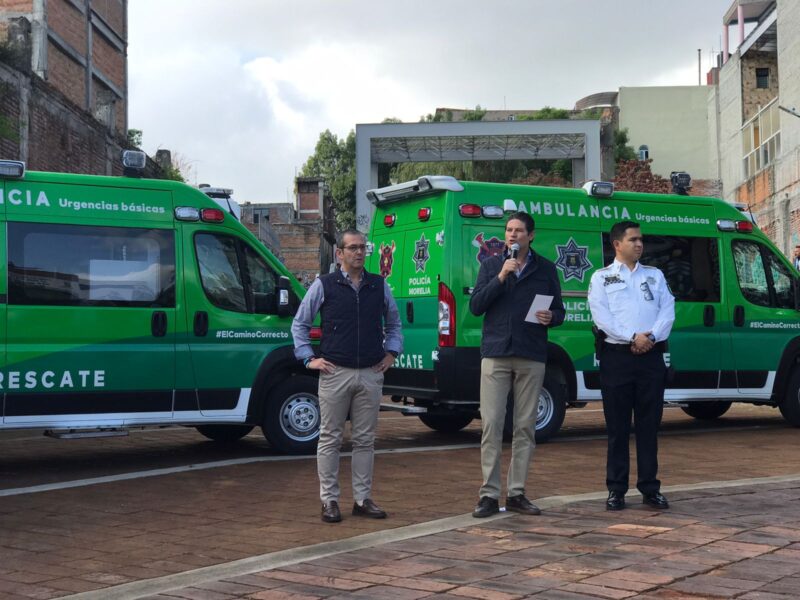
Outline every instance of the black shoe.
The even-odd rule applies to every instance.
[[[361,505],[354,503],[352,513],[355,516],[360,516],[377,519],[383,519],[387,517],[387,513],[381,509],[370,499],[365,499]]]
[[[606,510],[613,511],[617,511],[625,509],[625,494],[620,492],[614,491],[610,491],[606,503]]]
[[[507,497],[505,506],[506,510],[529,515],[537,515],[541,514],[541,510],[536,505],[531,502],[522,494],[514,496]]]
[[[659,492],[655,492],[648,494],[643,494],[642,499],[642,503],[659,509],[665,509],[669,508],[669,504],[666,498]]]
[[[483,518],[499,513],[499,505],[498,500],[487,496],[482,496],[472,513],[472,516],[476,518]]]
[[[337,501],[329,501],[322,504],[321,518],[323,522],[333,523],[340,522],[342,519],[339,507]]]

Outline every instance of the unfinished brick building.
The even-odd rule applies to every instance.
[[[121,174],[120,151],[126,143],[128,104],[127,67],[127,0],[0,0],[0,155],[25,161],[30,169],[101,174]]]

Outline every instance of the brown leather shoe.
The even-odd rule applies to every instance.
[[[340,522],[342,519],[340,510],[337,501],[329,501],[322,504],[321,518],[323,522],[332,523]]]
[[[383,519],[387,517],[387,513],[381,509],[370,499],[365,499],[361,505],[354,503],[352,513],[355,516],[360,516],[377,519]]]
[[[506,510],[529,515],[537,515],[541,514],[541,510],[536,505],[531,502],[522,494],[514,496],[507,497],[505,506]]]

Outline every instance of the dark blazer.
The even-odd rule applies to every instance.
[[[470,311],[477,316],[484,315],[481,346],[481,357],[488,358],[518,356],[541,362],[547,362],[547,327],[525,321],[527,313],[536,294],[553,295],[553,300],[550,307],[553,315],[549,328],[563,324],[565,313],[556,268],[552,262],[531,251],[527,264],[519,278],[511,274],[503,283],[497,277],[506,259],[506,254],[492,256],[481,263],[476,283],[470,301]]]

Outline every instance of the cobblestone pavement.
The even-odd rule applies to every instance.
[[[280,588],[293,584],[279,575],[285,571],[325,577],[328,560],[355,572],[384,552],[408,552],[406,557],[388,560],[385,567],[430,552],[435,561],[473,560],[473,552],[486,552],[486,559],[475,562],[483,570],[492,554],[503,554],[503,543],[512,544],[509,551],[546,536],[519,551],[557,547],[617,536],[637,537],[638,530],[560,534],[562,522],[613,518],[601,510],[603,503],[555,505],[536,521],[514,517],[489,523],[459,522],[474,504],[480,477],[477,423],[458,435],[442,438],[440,434],[414,428],[415,419],[381,417],[379,446],[386,452],[376,458],[375,498],[391,515],[385,522],[347,517],[338,525],[320,523],[315,464],[312,458],[260,457],[274,462],[255,462],[102,483],[86,482],[77,488],[22,492],[4,496],[0,488],[0,600],[57,597],[98,590],[94,597],[105,598],[137,582],[184,574],[202,578],[197,569],[221,568],[245,560],[244,572],[263,570],[281,554],[331,543],[336,550],[320,564],[291,563],[262,575],[242,575],[243,579],[270,580],[266,587],[251,590],[240,588],[239,598],[252,591],[258,597],[302,597],[304,593]],[[772,410],[747,408],[741,419],[734,410],[718,429],[700,424],[689,430],[667,426],[661,440],[661,476],[667,486],[800,474],[798,431],[785,426]],[[70,473],[91,476],[146,468],[147,460],[161,467],[191,456],[192,432],[177,432],[159,443],[151,432],[135,451],[133,441],[124,445],[49,441],[0,445],[0,484],[9,489],[9,472],[16,485],[32,485],[67,479]],[[531,498],[591,493],[603,490],[605,442],[602,429],[586,427],[584,438],[566,438],[538,447],[529,479]],[[679,511],[714,491],[710,490],[670,498],[679,501],[666,515],[653,515],[639,507],[623,512],[622,524],[657,518],[697,518]],[[344,593],[370,597],[419,597],[419,592],[394,583],[387,588],[357,587],[306,595],[319,598]],[[188,598],[237,598],[231,591],[198,588],[170,594]],[[793,525],[768,502],[757,514],[772,526],[792,529]],[[347,556],[339,545],[365,538],[371,547]],[[411,451],[435,438],[453,446]],[[534,559],[522,569],[499,576],[513,578],[540,565]],[[440,535],[464,543],[434,548]],[[554,531],[515,531],[516,527],[556,527]],[[341,504],[346,510],[352,501],[346,484]],[[376,573],[376,584],[402,576]],[[797,538],[779,550],[797,553]],[[409,538],[386,547],[390,534]],[[418,552],[397,549],[413,543],[423,544]],[[457,586],[449,586],[448,595],[465,595]],[[342,460],[342,477],[349,473],[349,459]],[[775,494],[791,494],[793,489],[788,483]],[[227,585],[222,575],[206,585]],[[709,505],[725,504],[728,491]],[[231,450],[231,455],[249,455],[245,450]],[[502,590],[484,589],[476,597]],[[596,549],[572,557],[599,554]],[[247,442],[261,453],[259,442]],[[197,451],[199,464],[207,456]],[[575,593],[564,589],[552,594]]]

